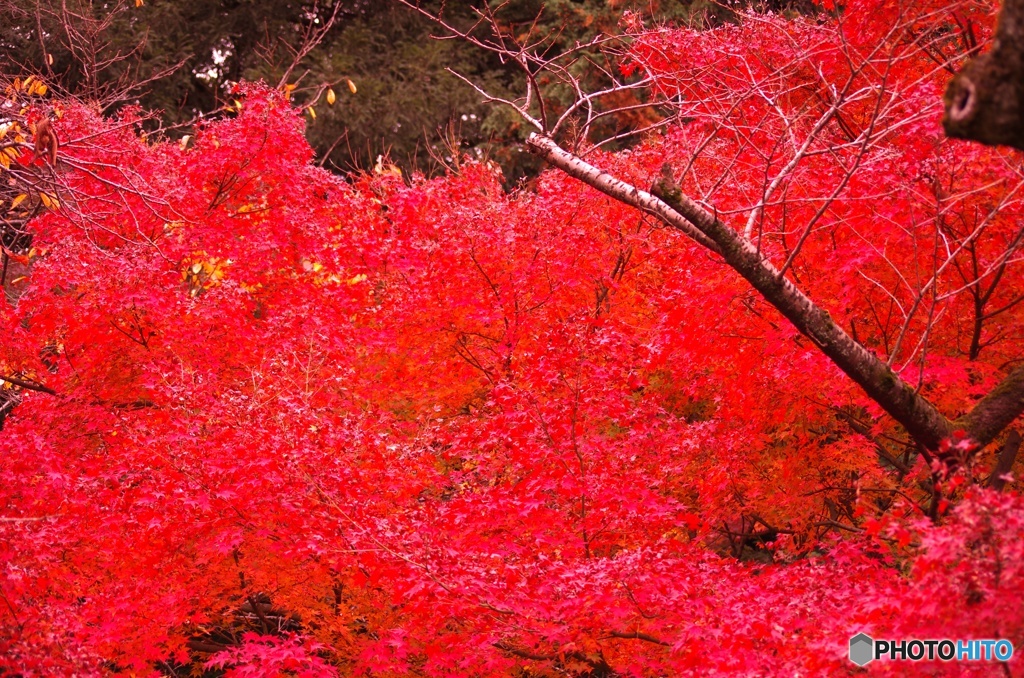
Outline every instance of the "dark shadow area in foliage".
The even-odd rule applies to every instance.
[[[481,103],[479,94],[446,70],[451,68],[494,93],[522,92],[521,76],[513,67],[461,41],[433,39],[438,27],[396,2],[341,0],[330,2],[196,0],[192,2],[146,2],[137,7],[133,0],[96,4],[80,0],[1,0],[0,5],[0,74],[12,77],[39,74],[59,92],[97,101],[108,113],[129,104],[162,114],[148,123],[151,131],[159,127],[173,137],[185,135],[195,120],[232,102],[231,84],[246,78],[277,84],[290,65],[296,105],[313,104],[317,118],[309,117],[307,134],[323,166],[342,172],[371,169],[382,154],[404,168],[432,175],[451,167],[459,154],[499,162],[509,184],[538,172],[541,165],[518,144],[528,132],[512,112]],[[548,37],[543,46],[551,55],[597,35],[618,33],[624,12],[638,12],[649,23],[719,23],[736,18],[732,10],[706,1],[513,0],[492,5],[510,36]],[[478,0],[443,2],[444,17],[454,25],[468,28],[488,3]],[[316,48],[297,59],[307,26],[331,25]],[[770,3],[774,11],[809,11],[806,1]],[[598,135],[638,123],[613,116]],[[324,98],[325,86],[333,86],[338,100],[330,107]],[[602,76],[596,67],[587,76],[596,87]],[[548,94],[556,103],[562,94],[553,85]],[[423,7],[436,11],[443,3],[423,2]]]

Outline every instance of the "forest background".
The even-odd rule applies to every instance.
[[[32,2],[5,1],[0,7],[0,44],[4,73],[12,78],[38,72],[63,92],[100,102],[107,114],[129,103],[160,114],[159,122],[180,138],[199,114],[211,114],[232,101],[230,85],[244,80],[294,84],[293,101],[300,106],[318,98],[315,123],[306,130],[319,164],[341,173],[372,169],[377,157],[384,154],[401,167],[434,175],[464,154],[501,163],[508,183],[539,171],[540,162],[522,151],[527,131],[513,112],[485,103],[474,89],[448,71],[454,70],[498,95],[520,91],[524,81],[519,69],[464,41],[430,39],[441,34],[434,22],[398,3],[357,0],[333,2],[227,2],[199,0],[194,2],[118,3],[90,10],[88,5],[65,8]],[[733,14],[725,6],[703,2],[637,2],[593,0],[515,0],[494,5],[511,30],[555,35],[554,53],[602,34],[617,34],[623,12],[635,11],[651,22],[721,22]],[[468,26],[476,20],[476,9],[488,3],[459,0],[442,4],[448,19]],[[327,82],[341,95],[338,104],[330,107],[322,97]],[[771,9],[810,9],[810,4],[797,2]],[[58,38],[39,43],[37,27]],[[442,3],[424,3],[426,9],[441,9]],[[567,98],[553,86],[549,94]]]

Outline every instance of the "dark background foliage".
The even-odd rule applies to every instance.
[[[462,41],[433,39],[440,30],[420,15],[396,2],[373,0],[282,1],[278,0],[123,0],[101,3],[84,0],[0,0],[0,74],[9,78],[37,73],[60,92],[96,101],[108,113],[131,103],[160,115],[148,123],[173,135],[184,135],[198,116],[211,114],[230,102],[232,84],[243,79],[295,84],[294,102],[313,105],[316,118],[309,117],[308,136],[324,166],[343,172],[370,168],[382,154],[405,168],[431,173],[453,166],[463,154],[500,162],[510,183],[537,168],[517,142],[527,133],[509,111],[482,104],[480,95],[445,69],[452,68],[495,94],[521,92],[521,73]],[[618,32],[624,12],[638,12],[646,22],[715,22],[729,19],[730,11],[707,0],[514,0],[488,3],[484,0],[455,0],[443,3],[443,16],[462,29],[473,24],[478,10],[493,9],[511,36],[546,37],[545,48],[553,53],[598,35]],[[639,122],[613,116],[596,134],[612,133]],[[316,47],[304,55],[297,54],[311,32],[328,25]],[[594,63],[581,62],[579,66],[596,87],[602,77],[596,55]],[[329,107],[323,97],[329,85],[337,94],[337,102]],[[428,10],[439,11],[442,2],[423,2]],[[552,87],[548,93],[556,103],[560,93]]]

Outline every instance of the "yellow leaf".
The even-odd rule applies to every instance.
[[[179,142],[181,150],[185,150],[187,148],[189,141],[191,137],[190,135],[184,135]]]
[[[311,119],[315,120],[316,118],[316,114],[315,110],[312,106],[308,106],[307,110],[311,118]]]
[[[336,95],[333,89],[327,89],[326,99],[328,104],[333,106],[336,101]]]
[[[400,179],[402,178],[402,173],[400,168],[393,164],[385,164],[385,159],[383,155],[378,155],[375,165],[373,170],[375,174],[396,177]]]
[[[27,194],[20,194],[12,200],[11,209],[15,209],[28,197]]]
[[[23,86],[26,92],[30,95],[45,95],[47,88],[40,78],[34,76],[30,76],[24,81]]]
[[[366,280],[367,276],[364,274],[359,274],[345,281],[348,285],[353,285]]]
[[[295,84],[290,84],[284,84],[283,90],[286,96],[290,96],[296,88],[298,86]]]
[[[192,273],[194,274],[198,274],[202,271],[203,267],[201,263],[195,263],[191,268]]]
[[[144,4],[144,0],[135,0],[135,5],[138,9],[138,7],[142,7]]]
[[[241,111],[243,107],[243,106],[242,102],[237,99],[233,101],[236,111]]]
[[[357,91],[357,88],[355,84],[350,78],[346,80],[349,89],[354,95]]]
[[[53,62],[53,58],[52,54],[47,54],[47,63],[52,66]]]
[[[51,209],[59,208],[60,204],[56,198],[44,192],[40,192],[40,199],[43,204],[46,208]]]

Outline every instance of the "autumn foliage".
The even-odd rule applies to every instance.
[[[278,90],[246,83],[233,109],[178,142],[142,136],[136,110],[106,120],[78,101],[57,101],[60,157],[51,175],[58,201],[31,220],[31,272],[15,303],[0,304],[3,424],[0,437],[0,669],[27,676],[98,675],[385,676],[838,675],[855,670],[845,657],[849,637],[1007,638],[1024,647],[1024,503],[1011,480],[1001,494],[986,485],[1008,434],[937,469],[889,417],[735,273],[677,233],[556,171],[508,193],[494,164],[466,161],[447,178],[408,181],[385,159],[369,174],[348,181],[314,166],[301,115]],[[684,188],[731,220],[860,342],[949,414],[963,413],[1020,362],[1024,315],[1020,154],[943,139],[939,123],[945,62],[966,54],[965,32],[983,43],[993,5],[858,0],[819,19],[750,14],[718,30],[652,29],[623,21],[636,40],[622,71],[645,69],[682,108],[685,121],[623,153],[593,152],[587,160],[644,187],[669,163]],[[984,675],[993,667],[934,663],[929,671]],[[901,675],[907,666],[874,664],[873,671]],[[39,206],[30,195],[6,214]]]

